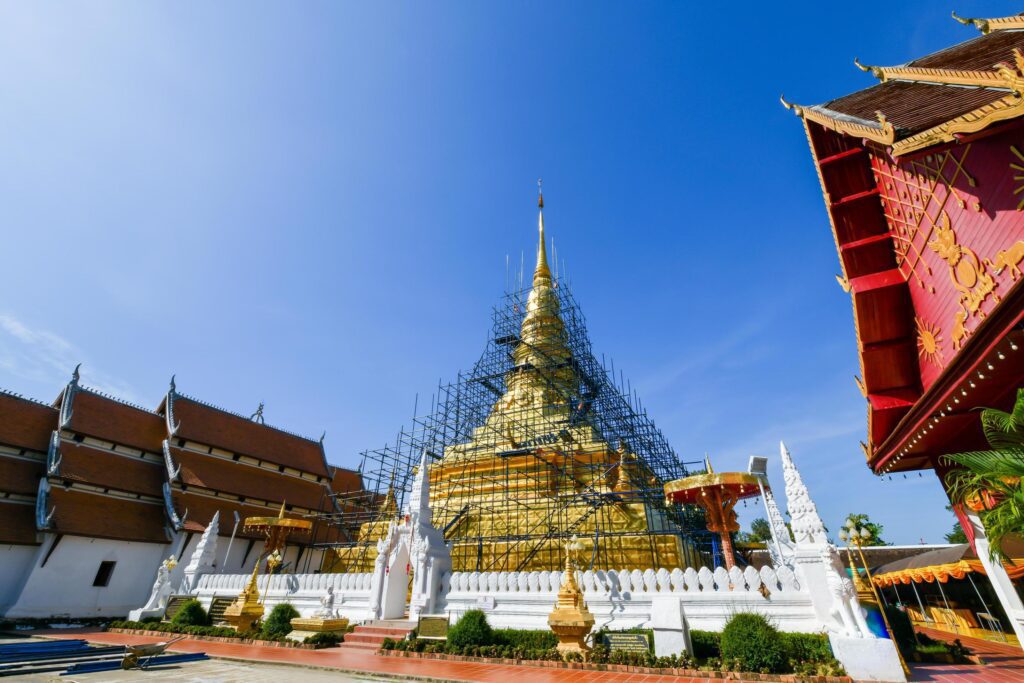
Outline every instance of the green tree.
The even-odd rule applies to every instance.
[[[951,531],[945,535],[945,540],[951,544],[960,544],[967,543],[968,541],[967,537],[959,521],[956,521]],[[946,509],[951,512],[953,511],[952,505],[947,505]]]
[[[998,558],[1002,540],[1007,534],[1020,532],[1024,527],[1024,491],[1021,483],[1024,476],[1024,389],[1019,389],[1011,412],[990,408],[981,411],[980,422],[991,450],[961,453],[945,456],[949,462],[960,467],[946,474],[946,482],[951,500],[956,503],[981,502],[986,506],[978,514],[990,542],[992,559]]]
[[[884,526],[871,521],[867,514],[857,513],[852,513],[847,516],[846,520],[853,520],[858,528],[863,529],[867,529],[870,533],[870,537],[862,541],[861,545],[866,546],[884,546],[892,544],[882,538]]]
[[[762,518],[756,518],[751,523],[750,539],[759,542],[768,542],[772,538],[770,525],[766,519]]]

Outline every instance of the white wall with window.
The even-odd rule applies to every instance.
[[[108,540],[82,537],[47,534],[43,544],[37,551],[31,567],[22,567],[28,578],[4,615],[8,618],[46,617],[55,616],[82,617],[123,616],[146,600],[154,579],[155,569],[171,550],[169,545]]]

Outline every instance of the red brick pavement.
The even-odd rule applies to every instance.
[[[722,681],[705,676],[685,677],[629,673],[584,671],[576,669],[550,669],[537,667],[386,657],[353,649],[333,648],[318,650],[256,646],[186,639],[176,643],[169,649],[176,652],[205,652],[212,657],[335,669],[350,672],[383,676],[427,678],[444,681],[502,683],[528,676],[530,683],[709,683]],[[91,629],[68,629],[57,631],[34,632],[33,635],[62,638],[84,638],[92,643],[106,645],[153,643],[172,638],[175,634],[167,634],[166,638],[103,632]]]
[[[912,680],[942,683],[1024,683],[1024,649],[1003,644],[969,637],[959,637],[962,643],[985,661],[985,666],[940,664],[911,664]],[[957,636],[943,632],[920,627],[918,630],[937,640],[952,642]]]
[[[704,676],[688,677],[589,671],[492,664],[383,657],[362,651],[339,648],[312,650],[256,646],[186,639],[174,644],[171,649],[178,652],[205,652],[212,657],[333,669],[384,676],[424,678],[446,681],[507,683],[515,677],[529,676],[530,683],[708,683],[721,680]],[[1001,644],[970,638],[961,638],[963,643],[986,661],[986,666],[964,665],[912,664],[912,680],[940,683],[1024,683],[1024,651]],[[96,644],[138,644],[159,642],[163,638],[104,632],[90,629],[70,629],[36,634],[49,637],[72,638],[82,637]],[[951,634],[921,629],[936,639],[953,641]]]

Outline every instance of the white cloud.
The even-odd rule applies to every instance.
[[[67,381],[76,364],[82,363],[83,384],[108,394],[133,402],[138,402],[134,390],[126,383],[88,364],[87,354],[62,337],[47,330],[33,329],[12,316],[0,314],[0,373],[44,385],[52,385],[55,391]]]

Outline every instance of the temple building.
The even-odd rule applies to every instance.
[[[817,105],[784,104],[802,119],[820,182],[839,257],[839,284],[851,297],[860,368],[856,383],[867,404],[867,437],[862,446],[869,469],[889,478],[917,470],[934,470],[943,486],[949,465],[942,455],[990,449],[979,416],[979,408],[1011,409],[1024,377],[1024,289],[1020,285],[1024,242],[1024,15],[986,20],[953,17],[981,32],[970,40],[898,66],[855,65],[879,81],[866,89]],[[1000,566],[979,550],[979,556],[1017,634],[1024,641],[1024,608]],[[955,509],[972,544],[988,545],[976,516],[960,506]]]
[[[614,385],[614,377],[592,355],[582,320],[565,283],[553,275],[545,241],[543,203],[541,197],[536,261],[530,286],[507,295],[505,305],[495,310],[495,325],[486,351],[473,370],[452,384],[440,386],[433,414],[417,420],[413,431],[403,433],[395,447],[365,454],[363,469],[372,480],[389,482],[381,514],[363,525],[357,543],[341,544],[323,566],[329,571],[370,571],[376,552],[374,544],[400,509],[394,497],[405,491],[418,454],[426,450],[434,459],[429,471],[434,522],[450,544],[454,571],[513,571],[561,569],[565,540],[578,535],[587,567],[632,569],[685,566],[697,556],[694,514],[663,503],[663,482],[686,473],[682,464],[626,387]]]
[[[102,394],[80,384],[78,369],[52,406],[0,391],[0,616],[123,616],[146,600],[158,564],[171,555],[179,562],[171,578],[177,584],[200,538],[217,514],[219,535],[229,540],[220,543],[214,563],[222,571],[250,571],[263,550],[263,535],[245,528],[245,517],[277,515],[283,507],[290,516],[313,519],[311,532],[291,539],[282,559],[284,571],[309,571],[320,566],[323,552],[317,545],[352,539],[355,529],[346,527],[339,517],[365,499],[359,473],[328,465],[322,443],[263,424],[262,409],[249,419],[177,393],[174,381],[156,410],[148,410]],[[342,496],[358,502],[338,503]]]

